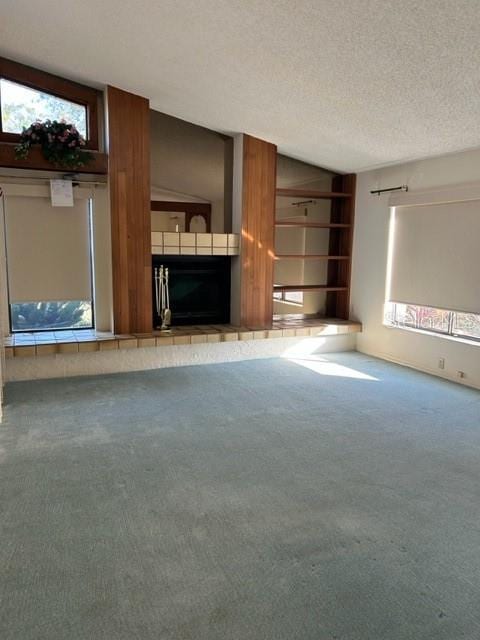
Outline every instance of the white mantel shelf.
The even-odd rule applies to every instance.
[[[201,233],[193,233],[158,231],[153,231],[151,234],[152,255],[224,255],[235,256],[239,254],[239,234]]]

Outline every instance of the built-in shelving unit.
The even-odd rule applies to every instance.
[[[301,221],[277,220],[274,226],[281,227],[289,227],[312,228],[346,228],[350,227],[350,224],[336,223],[325,223],[317,222]]]
[[[281,254],[279,255],[275,255],[275,260],[292,259],[300,259],[307,260],[311,259],[322,260],[349,260],[349,256],[335,256],[331,255],[311,254],[310,255],[306,254]]]
[[[303,216],[293,218],[276,219],[275,226],[279,228],[305,228],[307,234],[309,229],[325,229],[328,234],[328,253],[292,254],[281,254],[275,255],[275,260],[310,260],[327,261],[327,273],[326,282],[313,284],[304,283],[283,285],[283,284],[274,285],[274,293],[283,292],[306,292],[319,291],[326,292],[326,302],[325,307],[326,315],[333,318],[348,320],[349,316],[349,302],[354,212],[354,198],[356,179],[355,174],[335,176],[332,180],[332,191],[325,191],[298,189],[276,189],[276,197],[293,198],[313,200],[331,200],[329,222],[312,221]]]
[[[301,284],[297,285],[274,285],[274,292],[286,292],[309,291],[324,291],[329,292],[346,291],[348,287],[333,286],[327,285],[314,285]]]
[[[329,199],[341,199],[350,198],[353,194],[339,191],[326,191],[312,190],[298,189],[278,188],[275,195],[280,196],[298,198]]]

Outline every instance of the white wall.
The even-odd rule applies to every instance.
[[[480,388],[480,344],[467,343],[434,335],[386,327],[382,323],[386,273],[389,217],[388,194],[379,197],[369,194],[370,189],[394,187],[406,183],[411,192],[469,183],[480,182],[480,149],[471,151],[418,161],[358,174],[352,273],[351,313],[353,318],[363,322],[363,332],[357,335],[357,349],[362,352],[398,362]],[[445,370],[438,369],[438,360],[445,357]],[[466,374],[463,380],[458,380],[457,371],[462,371]]]
[[[240,361],[260,358],[283,357],[309,361],[314,355],[354,350],[356,333],[342,335],[246,340],[230,342],[184,345],[178,345],[133,349],[120,349],[87,353],[61,354],[47,356],[12,358],[6,360],[6,381],[12,381],[103,374],[203,364]]]
[[[212,232],[220,233],[224,231],[224,192],[225,170],[225,138],[218,133],[159,112],[151,110],[151,173],[152,199],[163,199],[155,196],[163,190],[189,195],[188,201],[203,201],[212,203]],[[174,195],[170,200],[178,200]]]

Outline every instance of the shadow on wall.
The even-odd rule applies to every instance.
[[[212,209],[212,232],[221,233],[228,230],[232,220],[225,220],[225,216],[231,215],[231,204],[225,205],[225,199],[229,200],[231,194],[227,184],[230,179],[231,163],[227,162],[234,146],[229,144],[232,138],[156,111],[151,110],[151,173],[152,199],[163,200],[174,200],[211,203]]]

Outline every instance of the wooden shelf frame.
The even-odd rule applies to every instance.
[[[326,315],[333,315],[338,318],[348,320],[350,311],[351,256],[352,252],[355,205],[355,196],[342,201],[338,200],[332,201],[330,222],[350,225],[342,230],[337,230],[330,232],[329,243],[329,254],[336,255],[350,255],[349,261],[328,261],[327,280],[328,284],[334,283],[339,286],[344,286],[346,290],[327,293],[326,302]],[[332,189],[347,192],[345,193],[355,194],[356,186],[356,174],[350,174],[335,177],[332,182]]]
[[[275,260],[291,259],[312,260],[350,260],[350,256],[333,255],[319,254],[275,254]]]
[[[326,229],[337,228],[349,228],[351,225],[344,223],[326,223],[322,222],[296,221],[291,221],[278,219],[274,222],[276,227],[288,227],[311,228],[322,228]]]
[[[330,292],[347,291],[348,287],[339,286],[333,285],[324,285],[316,284],[312,285],[300,284],[298,285],[274,285],[274,292],[296,292],[321,291]]]
[[[335,191],[327,192],[315,190],[301,189],[277,188],[276,191],[276,197],[302,198],[325,199],[345,199],[352,198],[352,194],[341,191]]]
[[[276,228],[312,228],[329,230],[329,254],[283,254],[275,255],[275,260],[320,260],[327,261],[328,267],[326,284],[318,284],[310,285],[304,284],[286,285],[278,284],[273,287],[273,292],[306,292],[321,291],[326,292],[326,315],[343,320],[349,320],[350,283],[351,275],[351,260],[353,236],[356,178],[355,174],[336,176],[332,182],[332,191],[326,192],[313,190],[283,189],[276,189],[276,197],[323,199],[331,199],[330,222],[315,222],[306,220],[276,219],[275,224]]]
[[[92,151],[93,159],[84,166],[73,169],[54,165],[46,160],[43,156],[40,147],[32,147],[29,152],[28,158],[24,159],[17,159],[15,156],[15,144],[4,142],[0,142],[0,167],[7,168],[49,171],[55,172],[97,174],[106,175],[108,172],[108,154]]]

